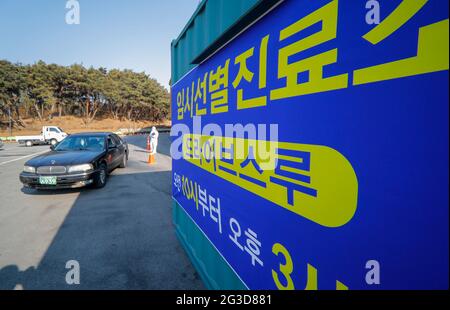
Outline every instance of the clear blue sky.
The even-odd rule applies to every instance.
[[[199,0],[78,0],[80,4],[80,25],[68,25],[65,21],[67,0],[0,0],[0,59],[27,64],[41,60],[62,65],[81,63],[86,66],[127,69],[132,69],[140,72],[144,71],[156,79],[167,88],[170,77],[170,42],[176,38],[198,5]]]

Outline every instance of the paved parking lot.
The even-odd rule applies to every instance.
[[[150,166],[146,163],[145,136],[126,137],[130,148],[130,158],[128,168],[116,169],[111,175],[106,187],[99,190],[89,189],[42,192],[22,188],[18,176],[26,160],[39,153],[48,151],[48,146],[23,147],[16,144],[7,144],[0,152],[0,289],[204,289],[203,285],[176,237],[171,220],[171,161],[169,155],[169,139],[167,134],[161,134],[156,164]],[[68,260],[78,260],[81,272],[80,285],[68,285],[65,281],[67,270],[65,266]]]

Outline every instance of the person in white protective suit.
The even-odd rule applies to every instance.
[[[156,128],[156,127],[153,126],[150,133],[150,140],[151,150],[151,154],[155,154],[157,153],[157,149],[158,143],[159,133]]]

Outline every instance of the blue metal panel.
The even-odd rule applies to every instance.
[[[203,0],[177,39],[172,42],[172,83],[174,83],[196,65],[191,63],[208,47],[212,44],[231,28],[230,27],[246,14],[259,3],[263,2],[268,0]]]

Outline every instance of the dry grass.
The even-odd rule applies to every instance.
[[[86,125],[82,118],[71,116],[64,116],[60,118],[56,117],[49,121],[48,120],[41,122],[35,119],[26,119],[24,120],[26,127],[22,129],[13,129],[12,136],[25,135],[37,135],[40,133],[42,126],[58,126],[68,133],[86,132],[93,131],[110,131],[114,132],[119,130],[121,128],[126,128],[137,129],[152,126],[157,126],[161,125],[168,126],[172,125],[170,120],[157,123],[140,121],[136,122],[121,120],[109,119],[95,120]],[[9,130],[5,129],[0,130],[0,136],[9,136]]]

